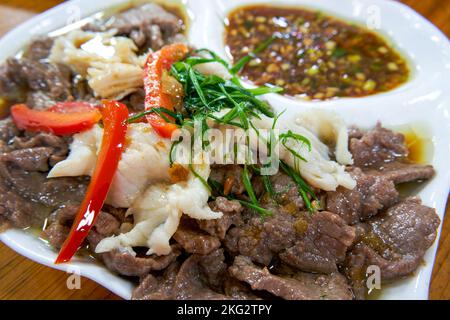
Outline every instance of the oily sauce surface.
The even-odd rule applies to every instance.
[[[368,29],[342,21],[319,12],[298,8],[278,7],[258,5],[241,7],[230,13],[226,30],[225,39],[229,51],[235,62],[249,54],[262,43],[273,35],[279,36],[266,50],[257,54],[245,67],[241,72],[242,76],[258,85],[269,84],[276,85],[284,88],[284,93],[293,96],[300,96],[307,99],[323,100],[339,97],[360,97],[391,90],[407,81],[410,73],[406,61],[381,37]]]

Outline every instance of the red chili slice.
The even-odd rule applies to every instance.
[[[188,52],[187,46],[183,44],[172,44],[164,47],[158,51],[150,54],[147,60],[144,75],[144,85],[146,94],[145,101],[145,107],[147,111],[157,107],[162,107],[172,111],[175,109],[171,97],[162,91],[162,80],[163,72],[169,70],[173,63],[184,58]],[[159,135],[166,138],[170,138],[172,134],[178,127],[173,123],[166,122],[161,116],[155,113],[153,113],[146,116],[148,121]]]
[[[29,131],[39,131],[53,133],[57,135],[70,135],[92,128],[94,124],[100,121],[101,117],[101,113],[92,105],[82,102],[69,102],[67,103],[60,103],[46,110],[34,110],[23,104],[14,105],[11,109],[11,115],[18,128]]]
[[[104,132],[101,147],[94,172],[85,197],[82,203],[69,235],[61,249],[55,263],[61,263],[68,262],[73,256],[82,244],[88,233],[94,224],[99,213],[102,208],[118,166],[125,143],[127,127],[128,111],[127,107],[123,104],[115,101],[105,101],[100,109],[103,118]]]

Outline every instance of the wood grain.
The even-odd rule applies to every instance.
[[[82,280],[80,290],[68,290],[66,283],[68,274],[51,269],[33,262],[17,254],[2,244],[0,244],[0,299],[120,299],[97,284],[87,279]],[[434,268],[430,291],[430,299],[450,299],[450,205],[446,211],[446,218],[444,222],[437,256]],[[58,0],[33,1],[25,0],[3,0],[0,4],[0,36],[27,19],[62,2]],[[412,7],[421,14],[429,19],[449,37],[450,33],[450,1],[432,0],[403,0],[404,3]]]

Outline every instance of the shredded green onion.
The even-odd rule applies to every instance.
[[[296,151],[288,146],[287,145],[287,140],[290,139],[296,140],[296,141],[301,143],[307,146],[310,152],[312,147],[310,141],[305,137],[301,135],[293,133],[290,129],[287,133],[280,134],[279,137],[281,142],[286,149],[291,152],[291,154],[295,157],[304,161],[307,162],[307,160],[303,157]]]
[[[181,143],[183,140],[181,136],[178,141],[174,141],[171,146],[169,153],[169,163],[171,167],[174,163],[173,157],[173,153],[180,142]]]
[[[243,205],[258,212],[260,215],[264,217],[271,216],[273,215],[273,212],[271,211],[249,202],[242,200],[238,199],[234,199],[232,200],[236,200],[239,202]]]
[[[137,120],[150,114],[157,114],[161,116],[165,121],[170,123],[174,123],[175,122],[167,117],[168,116],[173,118],[177,121],[180,121],[180,114],[177,113],[169,110],[163,107],[155,107],[151,109],[140,113],[128,118],[127,123],[131,123]]]
[[[282,161],[280,161],[280,165],[283,171],[294,180],[295,183],[297,184],[298,190],[307,208],[311,213],[315,211],[311,203],[311,199],[307,196],[310,195],[314,200],[319,201],[316,196],[314,192],[306,183],[296,171],[295,171]]]
[[[248,169],[247,165],[244,165],[244,169],[242,175],[242,177],[243,183],[248,194],[251,200],[254,205],[259,205],[258,201],[254,192],[253,187],[251,183]]]
[[[196,178],[198,178],[201,182],[211,193],[212,189],[211,187],[205,179],[199,174],[194,169],[192,164],[189,164],[189,168]]]
[[[175,63],[171,66],[170,73],[183,87],[184,91],[183,104],[181,110],[172,111],[161,107],[152,109],[133,116],[128,119],[129,124],[152,113],[157,114],[166,121],[174,123],[180,127],[188,127],[193,128],[196,121],[200,121],[202,125],[202,147],[207,146],[209,142],[204,140],[204,135],[209,128],[207,120],[211,119],[219,123],[238,127],[247,131],[251,128],[259,135],[258,130],[250,119],[261,119],[263,115],[273,119],[272,129],[274,129],[281,114],[276,115],[272,110],[269,104],[258,99],[257,96],[281,92],[281,88],[268,86],[251,89],[244,88],[235,74],[245,66],[254,56],[268,47],[277,37],[273,36],[259,46],[248,56],[243,58],[230,68],[226,61],[213,52],[207,49],[199,49],[183,60]],[[262,216],[272,215],[271,211],[261,207],[257,198],[251,182],[249,169],[250,167],[255,175],[261,175],[261,171],[258,167],[245,163],[242,178],[246,192],[250,200],[235,199],[232,194],[225,196],[231,200],[237,200],[243,205],[257,212]],[[290,131],[282,134],[277,138],[272,130],[268,142],[270,148],[269,156],[271,156],[273,146],[279,142],[298,159],[306,161],[298,152],[287,145],[287,140],[292,139],[307,146],[311,151],[311,145],[308,139]],[[306,183],[297,172],[281,161],[280,166],[295,182],[308,210],[313,211],[310,198],[316,199],[313,191]],[[195,65],[208,62],[217,62],[225,66],[234,77],[230,80],[226,80],[214,75],[204,75],[194,69]],[[223,187],[218,182],[211,179],[207,181],[195,171],[191,163],[189,169],[211,193],[223,195]],[[269,176],[261,176],[265,190],[272,197],[276,196]],[[182,139],[172,143],[169,155],[170,166],[174,163],[173,152]],[[216,113],[226,110],[224,116],[217,116]],[[208,56],[194,56],[202,53]]]

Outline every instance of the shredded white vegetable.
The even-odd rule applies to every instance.
[[[127,214],[133,215],[135,224],[132,230],[128,232],[102,240],[96,247],[96,252],[100,253],[109,251],[115,248],[126,248],[130,250],[136,246],[149,247],[147,254],[165,255],[171,252],[169,241],[177,229],[181,217],[183,213],[195,219],[209,220],[221,218],[222,213],[212,211],[209,207],[207,203],[209,196],[209,192],[200,180],[191,173],[188,180],[174,184],[162,183],[152,185],[142,194],[128,211]],[[193,169],[206,180],[209,176],[210,170],[208,165],[198,165]]]
[[[98,98],[113,99],[119,100],[143,86],[143,67],[146,55],[140,56],[136,55],[138,49],[131,39],[124,37],[114,36],[114,32],[88,32],[76,30],[56,39],[49,58],[52,62],[66,65],[79,74],[87,80],[94,93]]]

